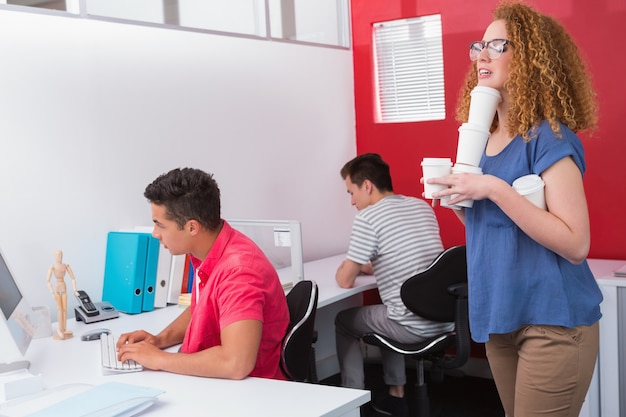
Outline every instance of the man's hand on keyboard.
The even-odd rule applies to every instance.
[[[143,341],[155,345],[157,345],[155,336],[143,330],[139,330],[131,332],[122,334],[119,338],[117,342],[117,349],[119,350],[123,345],[127,344],[131,344]]]
[[[163,351],[151,343],[145,340],[133,343],[126,343],[122,345],[118,345],[118,357],[120,361],[134,360],[145,368],[156,370],[161,370],[162,359],[169,353]]]
[[[116,341],[114,335],[110,333],[102,333],[100,338],[102,371],[104,375],[118,373],[135,372],[143,370],[143,366],[135,361],[120,362],[118,359],[118,355],[116,349]]]

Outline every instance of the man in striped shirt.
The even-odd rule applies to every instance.
[[[418,342],[453,325],[435,323],[416,316],[406,308],[400,297],[401,286],[410,277],[426,269],[443,250],[437,219],[431,206],[424,200],[394,193],[388,164],[377,154],[363,154],[346,163],[340,171],[352,203],[359,211],[354,220],[347,257],[338,268],[335,279],[341,288],[351,288],[359,274],[375,274],[379,292],[383,304],[357,307],[340,312],[336,318],[336,342],[343,386],[360,389],[364,389],[364,375],[360,339],[365,333],[376,332],[405,343]],[[404,398],[404,387],[406,380],[404,356],[384,350],[382,356],[384,380],[389,387],[389,395],[381,398],[374,398],[373,404],[376,411],[401,417],[408,416],[408,406]]]

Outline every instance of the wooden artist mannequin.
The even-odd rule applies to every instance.
[[[77,291],[76,282],[73,272],[68,264],[62,264],[63,253],[60,249],[55,252],[55,263],[49,268],[47,276],[47,284],[50,291],[55,300],[57,306],[58,322],[58,328],[57,332],[53,334],[54,339],[61,340],[71,338],[73,335],[71,331],[67,331],[66,325],[67,321],[67,289],[64,276],[68,273],[72,281],[72,287],[76,295]],[[56,278],[56,286],[54,289],[51,283],[51,278],[53,274]]]

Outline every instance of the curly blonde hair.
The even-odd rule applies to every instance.
[[[520,2],[502,1],[493,12],[493,20],[504,20],[512,53],[509,78],[504,87],[510,98],[507,120],[509,134],[513,136],[519,134],[526,140],[530,140],[534,128],[538,126],[542,120],[547,120],[557,136],[561,137],[559,121],[575,132],[586,130],[592,131],[596,129],[598,116],[597,99],[587,68],[579,53],[577,46],[562,25],[554,19],[538,12],[529,6]],[[475,61],[466,77],[464,85],[461,90],[456,110],[456,119],[460,122],[467,122],[470,102],[470,92],[478,84],[476,65]],[[491,128],[492,132],[497,127],[499,122],[496,115]]]

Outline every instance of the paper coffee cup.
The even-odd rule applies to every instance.
[[[441,203],[442,206],[458,210],[464,207],[467,208],[472,208],[474,200],[469,199],[463,200],[452,205],[448,204],[448,201],[457,197],[459,194],[453,194],[446,198],[442,198]],[[482,169],[479,167],[467,165],[457,163],[452,167],[451,171],[453,174],[460,173],[465,173],[482,175]]]
[[[427,181],[430,178],[444,177],[450,174],[452,163],[450,158],[424,158],[421,164],[423,174],[425,198],[432,199],[432,193],[444,190],[448,186],[437,184],[428,184]]]
[[[512,185],[517,192],[525,197],[538,207],[543,209],[547,209],[544,192],[545,184],[541,177],[535,174],[531,174],[529,175],[523,176],[515,180]]]
[[[449,204],[448,202],[451,198],[451,196],[445,196],[440,199],[440,204],[443,208],[444,207],[456,210],[461,210],[463,207],[457,205]]]
[[[490,133],[488,129],[484,129],[477,125],[469,123],[465,123],[458,128],[459,133],[457,149],[456,163],[474,166],[478,166],[485,149]]]
[[[471,97],[468,122],[478,126],[485,130],[490,130],[495,114],[497,106],[501,100],[501,95],[499,91],[493,88],[482,86],[476,86],[470,93]]]

